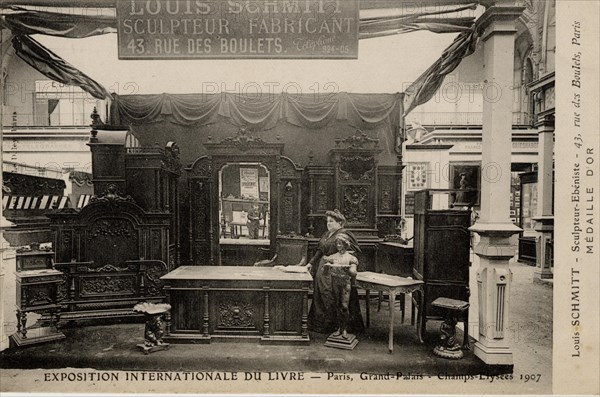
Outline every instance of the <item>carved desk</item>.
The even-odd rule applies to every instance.
[[[274,344],[308,344],[310,340],[307,329],[308,303],[308,292],[313,280],[309,273],[288,273],[272,268],[225,266],[182,266],[162,277],[167,298],[172,308],[165,321],[165,340],[170,342],[197,343],[210,343],[212,339],[258,339],[261,343]]]
[[[393,336],[394,318],[395,296],[400,293],[404,294],[418,291],[422,305],[423,295],[423,281],[379,273],[369,272],[359,272],[356,278],[356,286],[366,290],[366,295],[367,325],[369,324],[370,306],[369,298],[370,290],[375,290],[381,292],[387,292],[390,300],[389,311],[390,315],[389,336],[389,353],[393,353]],[[417,334],[421,343],[423,343],[421,328],[422,318],[421,310],[419,310],[417,320]]]

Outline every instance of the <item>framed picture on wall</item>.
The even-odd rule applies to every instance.
[[[424,189],[428,187],[427,174],[428,164],[426,161],[421,163],[412,163],[408,164],[408,190],[420,190]]]
[[[480,164],[470,163],[451,163],[450,165],[449,174],[450,188],[458,190],[450,195],[449,201],[450,206],[478,206],[480,203],[480,182],[481,168]]]

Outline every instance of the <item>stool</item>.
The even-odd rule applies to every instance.
[[[464,336],[462,349],[469,349],[468,324],[468,313],[469,303],[464,301],[447,298],[443,297],[439,297],[432,302],[432,306],[445,310],[445,319],[440,327],[441,335],[439,345],[435,347],[433,351],[435,355],[443,358],[454,359],[459,359],[463,357],[463,353],[460,346],[456,341],[456,325],[459,317],[463,319],[464,329]]]

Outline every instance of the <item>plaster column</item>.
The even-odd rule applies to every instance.
[[[548,243],[553,244],[553,232],[554,228],[553,207],[553,171],[554,137],[554,115],[547,115],[540,118],[537,124],[538,130],[538,146],[539,150],[538,171],[538,181],[537,185],[538,193],[538,203],[536,216],[532,219],[536,221],[535,230],[537,234],[536,239],[536,268],[534,271],[534,276],[540,279],[552,279],[553,275],[551,267],[552,263],[552,252],[548,252]]]
[[[482,38],[484,50],[484,87],[482,143],[481,203],[480,218],[470,229],[480,235],[480,241],[473,251],[480,257],[480,266],[477,272],[477,279],[479,310],[478,340],[475,344],[474,353],[487,364],[513,366],[512,352],[505,337],[505,330],[509,323],[509,308],[512,273],[509,267],[509,261],[516,253],[516,246],[510,242],[510,237],[522,230],[510,221],[509,203],[511,178],[513,76],[514,48],[516,28],[515,21],[522,12],[524,7],[515,7],[513,2],[499,2],[487,9],[477,22],[479,28],[483,31]]]

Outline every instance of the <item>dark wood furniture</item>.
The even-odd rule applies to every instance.
[[[326,231],[325,212],[337,207],[347,218],[346,228],[351,230],[359,237],[381,237],[395,233],[400,218],[399,198],[401,193],[401,165],[379,165],[379,155],[384,151],[379,144],[379,139],[369,137],[366,133],[356,129],[354,134],[344,139],[338,139],[334,148],[329,151],[330,165],[315,165],[309,164],[306,168],[306,180],[305,185],[308,208],[306,228],[310,235],[320,236]]]
[[[356,278],[356,287],[366,289],[366,316],[367,328],[370,324],[370,291],[373,290],[381,292],[386,292],[390,298],[390,304],[389,308],[390,318],[388,344],[389,353],[393,353],[393,336],[395,303],[395,297],[397,294],[418,293],[419,297],[419,308],[423,307],[423,281],[371,272],[359,272]],[[420,309],[417,321],[417,334],[420,342],[422,343],[422,327],[423,317]]]
[[[119,195],[114,185],[108,185],[109,191],[102,196],[96,197],[80,211],[66,211],[50,215],[55,232],[56,268],[64,273],[64,281],[59,290],[59,296],[63,310],[62,320],[70,320],[134,315],[131,309],[139,300],[160,301],[163,297],[159,277],[168,272],[169,242],[170,213],[146,212],[130,198]]]
[[[210,343],[214,339],[258,340],[262,343],[308,344],[310,340],[307,329],[308,301],[308,292],[313,280],[309,273],[287,273],[270,267],[182,266],[162,277],[168,302],[172,307],[170,316],[166,319],[165,340],[172,342]]]
[[[424,281],[424,305],[418,307],[423,316],[423,333],[425,332],[427,320],[443,320],[446,312],[432,305],[433,301],[440,297],[469,301],[469,283],[470,233],[471,211],[467,209],[432,209],[432,203],[435,195],[444,195],[451,194],[452,190],[429,189],[416,192],[415,197],[414,242],[414,260],[413,273],[415,278]],[[464,321],[468,325],[468,312],[466,312]],[[445,200],[436,200],[440,202]]]
[[[376,260],[376,272],[405,277],[412,277],[413,271],[413,267],[414,251],[412,246],[395,242],[387,242],[385,241],[378,244]]]
[[[58,289],[63,280],[63,274],[54,268],[52,259],[54,252],[47,250],[40,250],[38,244],[32,244],[31,250],[18,249],[16,257],[17,268],[16,277],[16,304],[17,332],[11,336],[11,341],[17,346],[22,346],[63,339],[65,335],[56,329],[60,308]],[[39,321],[35,324],[27,324],[27,314],[33,312],[46,316],[46,321]]]
[[[63,313],[62,319],[68,320],[97,318],[110,318],[135,315],[131,308],[141,300],[160,301],[164,297],[159,279],[178,258],[179,246],[179,214],[177,198],[177,179],[180,173],[179,150],[175,143],[169,142],[163,147],[158,146],[142,147],[126,127],[95,125],[92,130],[89,144],[92,155],[94,194],[88,205],[79,210],[64,210],[49,215],[55,234],[56,268],[64,272],[63,281],[59,289],[59,296]]]
[[[186,255],[193,265],[211,265],[228,264],[221,257],[224,252],[220,243],[220,237],[228,231],[227,224],[228,220],[220,219],[219,212],[219,179],[221,171],[229,164],[251,163],[263,166],[269,173],[269,208],[266,209],[270,223],[266,228],[268,232],[269,248],[274,252],[277,233],[300,232],[301,186],[302,170],[290,159],[283,155],[284,144],[266,142],[242,127],[236,135],[225,139],[220,142],[207,142],[203,144],[207,154],[199,157],[187,168],[188,194],[187,244],[189,251]],[[231,256],[236,257],[232,250],[241,250],[239,255],[243,256],[246,249],[251,246],[229,244],[226,248]],[[253,261],[248,261],[247,265],[252,265]]]

